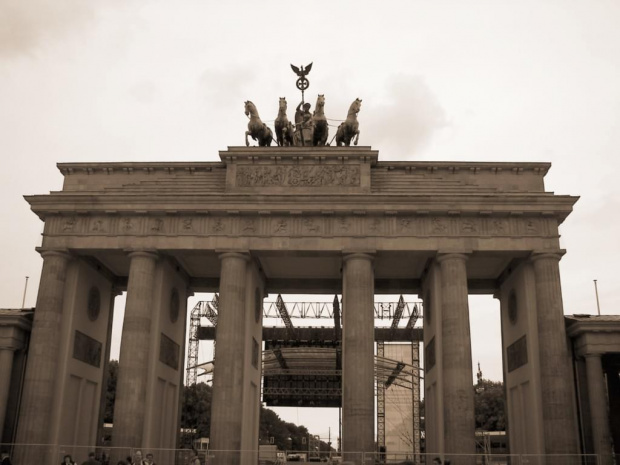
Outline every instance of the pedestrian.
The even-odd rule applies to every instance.
[[[144,462],[142,452],[141,450],[136,450],[134,454],[134,458],[132,463],[133,463],[136,465],[143,465],[145,464],[145,460]]]
[[[68,454],[63,457],[63,462],[62,460],[61,465],[75,465],[76,463],[72,458],[72,456]]]
[[[8,451],[4,450],[0,453],[0,465],[12,465]]]
[[[201,464],[198,452],[197,450],[193,450],[194,456],[189,459],[188,465],[201,465]]]
[[[96,461],[96,456],[95,452],[90,452],[88,455],[88,460],[82,463],[82,465],[101,465],[101,464],[97,459]]]

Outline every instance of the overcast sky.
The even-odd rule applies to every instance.
[[[4,167],[1,175],[0,308],[21,307],[25,276],[31,276],[25,306],[34,306],[42,259],[33,249],[39,244],[42,225],[23,199],[24,194],[44,194],[61,188],[62,177],[54,165],[58,162],[117,161],[218,161],[218,150],[243,144],[247,122],[242,103],[251,98],[264,121],[276,118],[278,97],[288,97],[290,119],[299,96],[289,64],[304,65],[313,62],[308,99],[313,105],[317,93],[325,94],[327,118],[343,119],[352,100],[362,98],[360,143],[379,150],[381,160],[493,161],[548,161],[554,164],[546,178],[546,190],[582,197],[561,228],[563,246],[568,252],[561,262],[565,313],[597,313],[592,279],[598,279],[602,314],[619,313],[618,253],[620,189],[617,179],[620,151],[620,4],[617,0],[361,1],[250,1],[0,0],[0,145]],[[497,304],[488,298],[470,300],[475,364],[480,359],[486,377],[502,379]],[[285,419],[306,423],[314,434],[327,435],[324,413],[299,409]]]

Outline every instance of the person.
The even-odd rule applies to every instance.
[[[88,455],[88,460],[82,463],[82,465],[101,465],[101,464],[96,458],[95,452],[90,452]]]
[[[64,456],[61,465],[69,464],[71,465],[75,465],[76,462],[73,460],[71,455],[68,454]]]
[[[130,456],[129,455],[126,459],[126,461],[127,465],[134,465],[134,461],[132,457]]]
[[[136,465],[144,465],[145,463],[145,461],[143,459],[142,451],[140,450],[136,450],[134,456],[133,462],[132,463]]]
[[[188,465],[201,465],[197,450],[193,450],[194,455],[190,459],[188,463]]]
[[[310,112],[311,105],[310,103],[306,103],[302,102],[300,102],[296,108],[295,117],[295,124],[297,125],[303,122],[307,119],[312,117],[311,113]],[[302,106],[303,104],[303,108],[302,110]]]
[[[433,460],[433,465],[442,465],[442,462],[440,458],[439,457],[435,457]]]
[[[296,109],[295,118],[295,125],[296,123],[294,139],[295,145],[300,146],[305,145],[312,146],[313,127],[314,127],[313,117],[310,111],[311,104],[302,102],[299,103]],[[303,104],[303,111],[301,108]]]
[[[152,453],[148,453],[147,452],[145,461],[142,463],[146,464],[151,465],[156,465],[154,461],[154,457]]]
[[[8,451],[2,451],[0,454],[0,465],[12,465]]]

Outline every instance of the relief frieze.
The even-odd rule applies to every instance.
[[[355,187],[361,184],[360,166],[323,165],[264,166],[238,165],[236,176],[236,187],[276,187],[280,186],[299,187],[322,187],[326,186],[347,187]]]
[[[553,218],[515,218],[427,216],[401,214],[395,215],[304,215],[232,216],[180,216],[150,217],[142,215],[135,216],[102,215],[96,216],[54,217],[46,221],[45,234],[65,236],[169,236],[180,235],[203,236],[220,236],[227,235],[241,237],[246,236],[324,236],[443,237],[548,237],[557,234]]]

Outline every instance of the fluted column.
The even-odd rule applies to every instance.
[[[222,451],[236,451],[227,457],[218,454],[218,463],[234,464],[240,461],[241,431],[244,419],[243,404],[243,379],[244,373],[245,333],[244,329],[246,284],[246,270],[250,255],[236,252],[227,252],[220,255],[221,266],[218,313],[218,322],[216,334],[217,356],[214,369],[211,421],[211,449]]]
[[[444,435],[446,458],[450,458],[451,454],[475,454],[474,434],[475,430],[470,326],[469,321],[468,292],[466,267],[467,255],[459,253],[438,254],[437,260],[441,269],[442,335],[443,365]],[[469,458],[452,456],[459,463],[468,463]]]
[[[545,441],[545,453],[550,454],[575,454],[579,452],[579,441],[577,435],[577,429],[571,380],[573,376],[570,368],[562,300],[559,268],[560,252],[556,253],[534,253],[532,259],[535,275],[536,302],[541,383],[544,437]]]
[[[42,251],[43,263],[29,348],[28,358],[18,422],[17,444],[48,444],[51,418],[55,392],[56,377],[58,362],[64,295],[67,272],[71,256],[63,251]],[[47,463],[47,458],[42,460],[43,451],[34,447],[16,448],[15,455],[15,464],[22,465],[33,463]]]
[[[158,257],[155,253],[146,251],[136,251],[129,254],[131,262],[130,266],[124,319],[121,339],[119,367],[114,415],[114,424],[113,443],[115,447],[142,447],[146,401],[146,384],[155,380],[148,380],[148,355],[151,336],[152,303],[154,290],[156,265]]]
[[[359,461],[360,456],[346,453],[374,452],[374,283],[373,256],[365,253],[353,253],[344,256],[343,283],[343,296],[342,363],[343,370],[342,377],[342,426],[343,430],[342,445],[346,460]]]
[[[588,392],[594,449],[594,453],[599,454],[600,458],[600,465],[610,465],[614,463],[611,454],[612,449],[609,422],[607,400],[607,395],[601,358],[601,354],[590,354],[585,356],[587,377]]]

